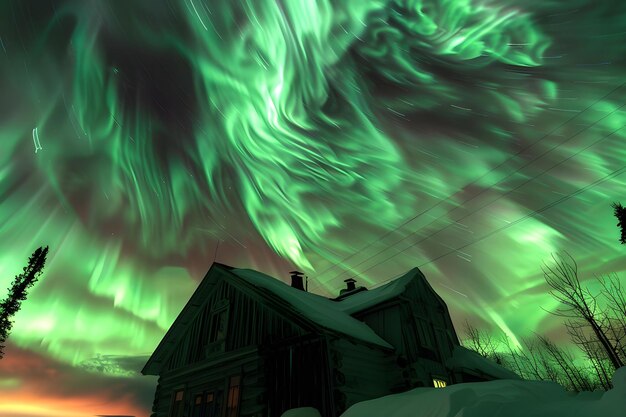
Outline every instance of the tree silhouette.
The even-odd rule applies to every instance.
[[[551,288],[550,295],[561,303],[563,307],[551,313],[555,315],[570,319],[568,330],[574,329],[578,326],[577,322],[582,320],[582,326],[591,329],[600,350],[615,370],[625,365],[621,353],[621,338],[612,337],[622,329],[612,328],[608,324],[618,324],[610,321],[606,311],[602,311],[598,304],[598,294],[594,294],[587,288],[583,288],[579,280],[577,264],[571,255],[564,253],[568,257],[552,255],[554,265],[545,264],[542,268],[546,282]],[[621,286],[615,290],[615,297],[620,296]],[[578,334],[570,332],[572,336],[578,337]],[[610,289],[611,282],[605,283]],[[588,341],[576,343],[582,345]],[[622,309],[618,304],[617,309]]]
[[[620,240],[621,244],[626,244],[626,208],[619,203],[613,203],[612,206],[614,209],[614,214],[618,221],[617,225],[621,231],[621,236]]]
[[[23,273],[16,276],[7,296],[0,304],[0,359],[4,356],[4,344],[10,333],[13,324],[12,317],[18,312],[21,307],[21,302],[25,300],[27,296],[27,290],[34,285],[43,269],[48,251],[47,245],[45,248],[39,247],[31,256],[28,261],[28,265],[23,268]]]

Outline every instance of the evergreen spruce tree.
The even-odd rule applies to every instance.
[[[621,236],[620,240],[621,244],[626,244],[626,208],[619,203],[615,203],[611,206],[614,208],[614,214],[618,221],[617,225],[621,231]]]
[[[12,285],[8,290],[8,294],[6,298],[0,302],[0,360],[3,356],[4,345],[9,335],[13,324],[12,317],[18,312],[21,307],[21,302],[26,299],[28,289],[34,285],[43,269],[48,251],[47,245],[45,248],[41,247],[36,250],[29,259],[27,266],[23,268],[23,273],[16,276]]]

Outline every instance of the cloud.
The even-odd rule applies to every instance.
[[[8,415],[18,417],[82,417],[98,415],[115,415],[124,416],[149,414],[152,403],[156,381],[153,377],[142,377],[123,378],[97,374],[59,362],[30,351],[18,348],[8,343],[5,359],[0,360],[0,372],[5,380],[15,381],[8,386],[3,386],[0,392],[0,415]],[[139,358],[118,358],[120,366],[130,369],[138,364]]]

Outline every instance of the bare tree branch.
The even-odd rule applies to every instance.
[[[566,253],[559,256],[552,254],[553,266],[545,264],[542,268],[546,282],[551,289],[550,294],[565,307],[553,313],[556,315],[569,318],[580,318],[591,328],[595,337],[604,351],[606,357],[615,369],[623,366],[624,362],[620,356],[620,348],[607,332],[605,319],[605,315],[598,313],[597,295],[592,294],[589,290],[581,286],[578,276],[578,265],[570,254]]]

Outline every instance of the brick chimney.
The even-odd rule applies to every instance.
[[[304,291],[305,291],[305,289],[303,283],[303,272],[296,271],[292,271],[290,272],[291,276],[291,287]]]
[[[344,298],[351,295],[367,290],[368,289],[362,286],[357,288],[355,284],[356,280],[352,278],[349,278],[343,281],[346,283],[346,287],[340,290],[338,298],[332,299],[335,301],[339,301]]]
[[[344,294],[344,293],[352,291],[356,289],[355,282],[356,284],[356,280],[352,278],[349,278],[343,281],[346,283],[346,288],[340,290],[340,295]]]

